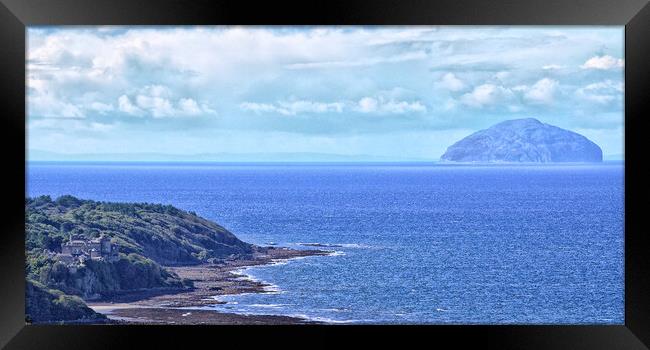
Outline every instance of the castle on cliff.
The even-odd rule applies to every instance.
[[[61,253],[56,255],[56,259],[69,265],[83,264],[86,260],[108,261],[112,262],[119,260],[119,253],[117,247],[112,244],[109,238],[102,234],[99,238],[88,240],[83,237],[84,236],[71,234],[69,241],[62,244],[61,247]]]

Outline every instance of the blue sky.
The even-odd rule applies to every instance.
[[[530,117],[581,133],[600,145],[605,155],[623,155],[623,27],[505,27],[431,26],[362,27],[32,27],[28,28],[27,127],[28,157],[48,159],[53,154],[116,154],[151,153],[170,154],[182,161],[184,154],[236,154],[321,153],[398,160],[420,159],[437,160],[450,144],[473,132],[504,120]]]

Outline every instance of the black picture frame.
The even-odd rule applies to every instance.
[[[643,145],[648,124],[648,92],[650,88],[650,7],[647,0],[505,0],[498,1],[470,0],[427,1],[423,0],[340,0],[291,2],[287,1],[213,0],[180,1],[176,0],[49,0],[0,0],[0,99],[4,186],[0,257],[0,345],[10,349],[132,348],[146,343],[146,348],[163,347],[188,347],[203,341],[216,346],[261,344],[265,345],[336,346],[342,342],[339,336],[354,336],[366,341],[378,342],[408,338],[432,345],[452,342],[455,348],[468,345],[501,349],[644,349],[650,345],[650,266],[648,236],[643,224],[644,206],[648,201]],[[625,25],[625,324],[620,326],[363,326],[170,326],[26,326],[24,316],[24,258],[25,132],[25,27],[32,25],[104,25],[109,24],[135,25],[208,24],[356,24],[379,25],[391,24],[472,25]],[[296,334],[307,337],[298,340]]]

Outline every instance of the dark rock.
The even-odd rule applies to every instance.
[[[541,163],[564,162],[602,162],[602,151],[598,145],[577,133],[546,124],[532,118],[505,121],[474,133],[457,142],[448,148],[441,158],[442,161],[491,163],[496,162],[526,162]]]
[[[62,322],[69,321],[98,323],[106,319],[106,316],[96,312],[88,307],[81,298],[65,294],[61,291],[50,289],[39,283],[28,279],[26,283],[26,321],[30,323]]]

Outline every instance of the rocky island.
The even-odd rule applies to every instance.
[[[245,278],[234,271],[243,267],[270,263],[278,260],[311,255],[325,255],[332,252],[319,250],[297,250],[280,247],[263,247],[243,242],[223,227],[197,215],[168,205],[141,203],[117,203],[83,200],[70,196],[62,196],[53,201],[48,195],[26,199],[26,322],[31,323],[103,323],[107,322],[213,324],[305,323],[303,319],[279,316],[251,316],[219,313],[211,310],[187,310],[178,308],[218,304],[217,295],[268,291],[266,284]]]
[[[557,162],[602,162],[602,151],[599,146],[580,134],[541,122],[532,118],[505,121],[474,133],[451,145],[441,157],[441,161],[485,163],[508,162],[552,163]]]

